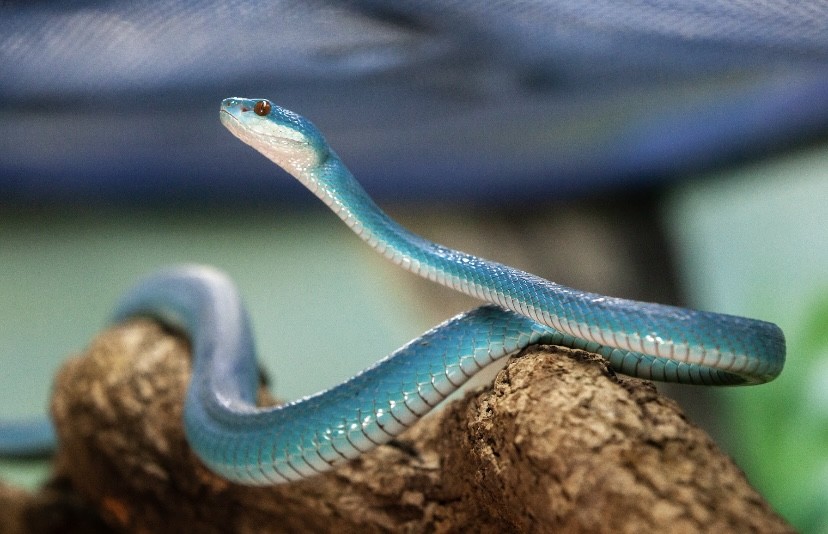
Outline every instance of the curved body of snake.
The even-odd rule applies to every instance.
[[[282,167],[325,202],[357,235],[385,257],[409,271],[490,303],[439,325],[356,376],[328,390],[282,406],[258,409],[255,404],[257,373],[253,344],[246,314],[233,284],[222,274],[206,267],[186,266],[163,271],[144,280],[125,295],[115,314],[116,321],[139,315],[151,316],[183,329],[191,337],[194,356],[193,375],[185,403],[184,422],[186,435],[194,451],[212,470],[229,479],[246,484],[271,484],[295,480],[329,469],[333,464],[351,459],[399,434],[486,365],[535,343],[559,344],[600,353],[619,372],[649,379],[696,384],[737,384],[766,382],[780,373],[784,363],[785,343],[781,329],[770,323],[733,316],[607,297],[564,287],[524,272],[435,244],[399,226],[375,205],[313,125],[301,117],[264,100],[233,98],[223,101],[220,111],[221,122],[236,136]]]

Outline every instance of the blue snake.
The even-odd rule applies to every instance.
[[[532,344],[553,344],[600,353],[616,371],[645,379],[717,386],[769,382],[781,372],[786,354],[783,332],[771,323],[734,316],[614,298],[568,288],[513,268],[442,246],[410,232],[388,217],[369,197],[311,122],[264,99],[228,98],[221,103],[220,119],[230,132],[290,173],[332,209],[363,241],[401,268],[489,303],[449,319],[348,380],[328,390],[276,407],[259,408],[254,404],[258,381],[253,342],[248,318],[235,287],[225,275],[207,266],[179,266],[153,275],[140,282],[123,297],[114,314],[115,323],[137,316],[150,316],[189,334],[194,352],[193,372],[184,407],[184,431],[193,450],[209,468],[223,477],[243,484],[264,485],[295,481],[332,468],[394,438],[417,421],[481,369]],[[42,425],[6,423],[0,427],[0,454],[26,451],[51,438]]]

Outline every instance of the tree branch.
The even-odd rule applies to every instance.
[[[474,392],[414,426],[397,440],[327,474],[293,484],[264,488],[242,487],[219,479],[202,466],[183,439],[181,405],[190,371],[188,343],[151,322],[137,321],[108,330],[96,339],[85,354],[68,362],[57,379],[52,407],[61,441],[51,492],[57,483],[63,489],[55,499],[83,503],[87,511],[115,529],[133,532],[315,532],[336,529],[343,532],[562,531],[581,532],[668,531],[673,532],[736,531],[792,532],[705,433],[690,424],[672,401],[660,396],[648,382],[615,376],[596,355],[554,347],[533,347],[509,363],[490,388]],[[29,522],[43,504],[43,491],[15,509],[17,520]],[[64,533],[75,527],[63,521]],[[263,391],[262,403],[271,402]]]

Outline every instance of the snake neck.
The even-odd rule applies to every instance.
[[[425,262],[429,267],[437,267],[434,255],[440,253],[458,255],[462,253],[438,245],[410,231],[389,217],[371,198],[336,154],[331,152],[324,162],[299,180],[321,199],[351,230],[376,251],[405,269],[420,274],[412,267],[419,263]]]
[[[545,288],[553,292],[568,289],[559,285],[531,274],[432,242],[410,231],[389,217],[370,197],[334,152],[323,163],[299,180],[317,196],[363,240],[376,251],[405,270],[471,296],[509,309],[564,332],[583,336],[581,329],[567,324],[545,312],[541,300],[531,301],[514,289],[531,285],[536,288]],[[581,296],[591,294],[578,292]]]

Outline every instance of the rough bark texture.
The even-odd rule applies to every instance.
[[[248,488],[228,483],[209,473],[190,452],[181,429],[181,407],[190,367],[187,343],[151,322],[137,321],[101,334],[84,355],[67,363],[57,379],[52,408],[61,439],[54,480],[34,496],[0,486],[0,532],[74,532],[99,531],[158,532],[373,532],[392,531],[415,532],[655,532],[792,531],[746,482],[742,473],[703,432],[690,424],[676,406],[643,381],[616,377],[596,355],[553,347],[534,347],[512,361],[498,376],[493,386],[471,394],[424,421],[395,441],[325,475],[289,485],[266,488]]]

